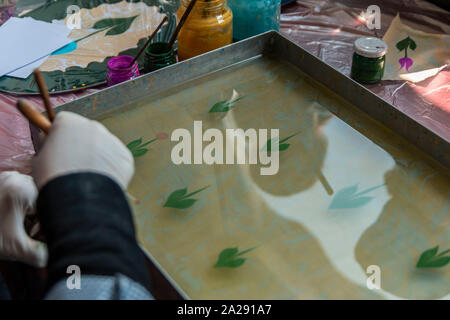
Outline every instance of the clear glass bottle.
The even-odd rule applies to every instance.
[[[232,10],[233,14],[233,36],[234,40],[240,40],[263,33],[270,30],[280,31],[280,24],[281,2],[280,0],[229,0],[228,4]]]
[[[198,0],[178,36],[178,56],[180,61],[185,60],[221,47],[232,43],[233,22],[232,24],[233,15],[225,0]],[[181,0],[181,4],[177,12],[177,21],[179,22],[191,0]]]

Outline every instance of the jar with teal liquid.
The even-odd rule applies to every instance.
[[[236,41],[246,39],[246,38],[260,34],[270,30],[280,31],[281,0],[228,0],[229,7],[232,9],[233,15],[233,39]]]

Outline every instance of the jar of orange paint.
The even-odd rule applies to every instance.
[[[182,28],[178,36],[178,56],[180,61],[185,60],[221,47],[232,43],[233,28],[232,19],[232,11],[228,6],[226,0],[197,0],[195,5],[186,22]],[[179,22],[191,0],[181,0],[181,4],[177,12],[177,21]]]

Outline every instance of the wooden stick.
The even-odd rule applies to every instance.
[[[168,18],[166,15],[164,18],[149,38],[148,40],[138,53],[130,64],[129,67],[130,67],[135,63],[146,48],[150,43],[152,39],[156,36],[157,32],[161,29],[163,25],[168,19]]]
[[[197,0],[191,0],[191,1],[177,26],[169,42],[169,48],[172,47],[177,37],[179,32],[186,21],[195,4]]]
[[[47,87],[41,73],[40,73],[39,69],[37,69],[33,72],[35,80],[36,81],[42,98],[47,112],[47,115],[52,123],[55,117],[55,114],[51,105],[48,92]]]
[[[333,195],[334,193],[334,192],[332,188],[325,177],[321,171],[319,174],[319,179],[325,189],[329,195]]]
[[[31,104],[28,101],[21,99],[17,101],[17,107],[26,118],[33,124],[47,134],[49,133],[51,126],[52,125],[50,121]]]

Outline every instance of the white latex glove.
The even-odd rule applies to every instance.
[[[94,172],[103,174],[114,179],[125,191],[134,173],[134,160],[132,155],[128,148],[115,136],[106,129],[103,125],[96,121],[93,121],[71,112],[62,112],[57,114],[49,134],[45,140],[41,149],[33,161],[32,168],[32,175],[38,188],[41,189],[47,182],[59,176],[80,172]]]
[[[27,234],[24,228],[24,220],[26,215],[34,213],[34,206],[38,193],[35,185],[31,177],[17,172],[4,172],[0,174],[0,257],[24,262],[37,267],[45,267],[48,256],[46,245],[42,243],[31,239]]]

